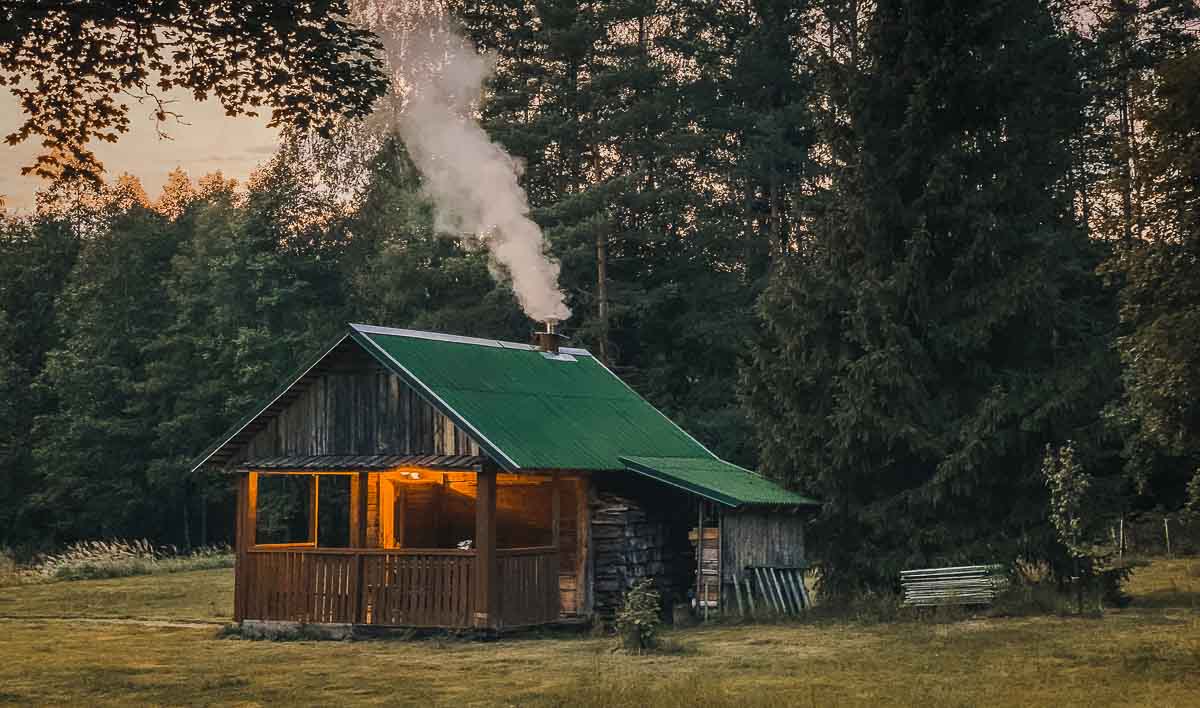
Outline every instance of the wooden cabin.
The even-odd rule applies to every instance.
[[[614,612],[626,590],[640,577],[653,577],[667,601],[711,608],[740,601],[747,568],[803,566],[803,511],[814,502],[720,459],[650,405],[584,349],[559,348],[552,334],[533,345],[352,324],[346,333],[278,392],[201,455],[195,466],[237,475],[235,619],[380,626],[497,629],[544,624]],[[716,583],[703,561],[716,551]]]

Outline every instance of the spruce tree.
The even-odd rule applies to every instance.
[[[1154,88],[1139,118],[1146,132],[1144,180],[1153,186],[1155,198],[1146,205],[1142,219],[1145,237],[1122,244],[1108,266],[1121,284],[1120,313],[1124,330],[1118,346],[1123,364],[1124,399],[1114,410],[1125,439],[1129,473],[1140,494],[1136,506],[1175,511],[1189,502],[1187,488],[1200,489],[1200,466],[1200,127],[1200,48],[1163,63],[1155,70]]]
[[[812,203],[812,227],[778,267],[760,303],[764,328],[741,377],[767,472],[824,500],[814,553],[823,560],[823,582],[836,595],[892,586],[900,569],[960,562],[1010,562],[1017,558],[1063,558],[1048,522],[1039,468],[1044,445],[1065,440],[1095,441],[1099,408],[1112,393],[1113,366],[1106,344],[1112,321],[1094,269],[1098,256],[1074,221],[1064,183],[1068,141],[1081,110],[1069,43],[1043,4],[1034,1],[910,2],[878,2],[865,47],[865,69],[842,90],[852,136],[829,189]]]

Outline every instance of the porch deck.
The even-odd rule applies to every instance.
[[[580,480],[560,478],[560,474],[500,475],[486,463],[473,470],[407,466],[377,471],[245,470],[240,482],[234,619],[417,628],[512,628],[557,622],[575,607],[579,552],[578,520],[572,513],[569,535],[560,534],[562,497],[582,511]],[[259,504],[267,480],[278,480],[302,495],[290,506],[304,517],[281,525],[278,518],[281,499],[268,497]],[[292,534],[286,543],[272,543],[272,531],[278,536],[280,527]],[[504,490],[502,522],[497,529],[497,494]],[[330,510],[329,501],[343,502],[341,509]],[[271,513],[275,521],[260,524]]]

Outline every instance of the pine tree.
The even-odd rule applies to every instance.
[[[1145,128],[1144,180],[1153,187],[1154,197],[1143,208],[1144,238],[1131,241],[1118,250],[1108,266],[1122,284],[1120,314],[1125,330],[1118,344],[1124,367],[1125,397],[1115,411],[1125,437],[1129,472],[1141,495],[1137,505],[1174,511],[1187,504],[1189,480],[1200,479],[1200,350],[1200,128],[1200,48],[1180,57],[1165,62],[1155,71],[1154,89],[1138,119]]]
[[[594,3],[499,1],[470,4],[463,17],[478,45],[498,54],[497,69],[483,113],[489,133],[525,163],[523,183],[562,267],[561,279],[575,314],[566,327],[578,343],[589,348],[659,406],[688,425],[719,452],[753,464],[744,417],[735,400],[736,361],[765,266],[760,256],[756,272],[746,273],[747,254],[767,251],[762,243],[747,245],[737,224],[742,212],[732,221],[718,221],[707,202],[729,191],[701,162],[722,149],[723,134],[695,135],[701,111],[688,109],[687,72],[705,40],[682,41],[689,32],[680,3],[621,0]],[[765,69],[755,78],[765,83],[787,80],[792,74]],[[737,81],[712,89],[721,92]]]
[[[767,471],[824,499],[817,549],[828,590],[841,596],[866,587],[889,588],[901,568],[936,564],[1062,557],[1047,521],[1039,467],[1045,444],[1070,438],[1096,446],[1099,407],[1113,394],[1106,295],[1092,271],[1099,257],[1073,221],[1065,182],[1068,142],[1080,110],[1069,43],[1041,4],[980,2],[879,2],[871,21],[863,72],[829,94],[849,97],[845,109],[854,138],[828,191],[815,200],[812,227],[774,274],[760,305],[766,332],[755,348],[741,378]]]
[[[421,193],[419,177],[402,146],[394,137],[385,141],[374,161],[367,167],[371,177],[360,205],[344,226],[350,234],[349,246],[342,264],[352,320],[470,335],[522,340],[527,335],[528,324],[509,285],[492,277],[486,250],[467,248],[458,240],[434,233],[432,206]]]

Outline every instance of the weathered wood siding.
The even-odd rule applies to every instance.
[[[238,459],[291,455],[346,455],[413,454],[479,455],[479,447],[468,435],[423,399],[399,377],[385,369],[366,353],[354,346],[342,349],[330,355],[320,371],[299,384],[304,390],[247,443]]]
[[[745,511],[725,511],[721,522],[722,574],[727,582],[735,573],[740,574],[746,566],[798,567],[805,564],[805,555],[803,526],[805,517],[799,513],[784,511],[749,510]]]

